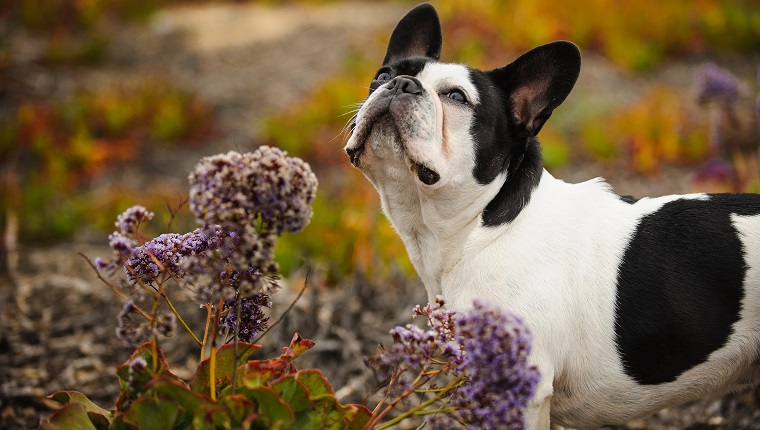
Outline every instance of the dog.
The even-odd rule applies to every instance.
[[[471,308],[474,298],[486,299],[523,317],[534,337],[530,358],[542,375],[525,415],[527,429],[549,429],[551,424],[580,429],[622,423],[666,407],[708,395],[757,387],[760,375],[760,196],[753,194],[693,194],[637,199],[617,195],[601,178],[573,185],[556,179],[544,169],[537,135],[554,110],[566,99],[580,74],[580,50],[571,42],[559,41],[534,48],[504,67],[486,71],[439,61],[442,43],[440,20],[433,6],[423,3],[402,18],[392,33],[382,65],[372,81],[369,94],[355,114],[345,152],[378,191],[383,210],[401,238],[431,300],[442,294],[451,310]]]

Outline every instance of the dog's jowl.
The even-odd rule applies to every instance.
[[[528,429],[548,429],[551,423],[579,429],[621,423],[671,405],[708,395],[757,386],[760,373],[760,196],[747,194],[696,194],[634,199],[617,196],[602,179],[572,185],[554,178],[543,167],[537,135],[553,111],[566,99],[580,72],[580,53],[571,42],[555,42],[535,48],[500,69],[485,71],[439,61],[442,42],[440,23],[433,7],[425,3],[409,12],[392,33],[385,57],[370,86],[370,93],[357,112],[346,150],[350,159],[377,189],[384,211],[402,239],[431,300],[440,293],[453,310],[471,307],[474,298],[485,298],[523,317],[535,336],[530,359],[540,368],[541,380],[526,415]]]

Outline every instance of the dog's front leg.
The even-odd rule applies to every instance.
[[[551,396],[547,396],[542,399],[535,398],[530,401],[525,411],[525,428],[528,430],[551,430],[550,419],[550,412]]]
[[[537,387],[533,398],[528,403],[525,413],[525,428],[528,430],[551,430],[551,401],[553,390],[553,379],[552,375],[541,374],[541,379]]]

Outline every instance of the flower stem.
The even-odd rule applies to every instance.
[[[222,308],[225,300],[221,298],[218,306],[216,315],[214,319],[213,330],[211,342],[209,379],[210,395],[212,401],[216,401],[216,350],[218,326]]]
[[[373,428],[376,430],[383,430],[391,427],[414,415],[427,415],[435,412],[429,411],[424,411],[424,409],[437,401],[441,400],[449,391],[459,385],[463,380],[463,376],[460,375],[459,377],[455,378],[434,397],[426,401],[421,403],[415,407],[386,422],[381,425]],[[445,408],[441,410],[435,410],[437,412],[446,410]]]
[[[197,344],[202,346],[201,342],[198,338],[193,332],[173,305],[168,296],[162,288],[160,293],[174,314],[183,326],[188,332],[192,337]]]
[[[200,361],[203,361],[205,358],[205,353],[211,321],[212,311],[212,306],[210,303],[206,303],[205,306],[207,313],[206,323],[204,327],[204,334],[202,342],[201,341]]]
[[[84,258],[90,266],[96,273],[97,277],[109,287],[119,297],[127,303],[130,299],[125,295],[115,286],[111,283],[106,280],[101,274],[99,269],[95,265],[88,257],[81,252],[77,253]],[[150,316],[144,311],[135,304],[133,304],[133,308],[145,318],[149,320]]]
[[[236,392],[236,384],[238,365],[238,343],[239,331],[241,316],[241,301],[239,290],[236,294],[236,319],[234,327],[233,342],[234,340],[234,351],[233,356],[234,362],[233,366],[232,383],[231,393],[234,395]]]

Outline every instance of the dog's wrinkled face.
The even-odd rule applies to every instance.
[[[379,190],[386,212],[391,196],[403,205],[418,204],[422,200],[452,203],[452,209],[477,204],[485,225],[497,225],[513,220],[527,202],[542,173],[540,150],[534,138],[552,112],[568,95],[578,76],[581,61],[577,48],[569,42],[556,42],[534,49],[507,66],[486,72],[460,65],[439,62],[442,40],[440,24],[437,14],[431,5],[423,4],[410,11],[398,24],[391,37],[384,61],[371,83],[369,95],[355,115],[352,134],[345,148],[351,160]]]
[[[384,180],[404,181],[416,178],[415,184],[428,190],[451,184],[462,184],[474,180],[471,174],[475,164],[474,142],[470,131],[479,99],[477,90],[470,78],[468,69],[460,65],[442,64],[420,57],[415,57],[381,68],[373,83],[373,91],[357,113],[354,132],[346,148],[352,163],[363,170],[373,183]]]

